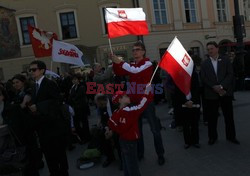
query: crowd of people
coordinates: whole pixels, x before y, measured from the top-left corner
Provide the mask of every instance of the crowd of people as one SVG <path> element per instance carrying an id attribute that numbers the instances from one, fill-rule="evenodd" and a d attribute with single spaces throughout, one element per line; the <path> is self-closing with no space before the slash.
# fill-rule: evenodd
<path id="1" fill-rule="evenodd" d="M 199 65 L 195 64 L 191 80 L 191 98 L 187 98 L 181 90 L 177 87 L 169 74 L 164 70 L 157 71 L 152 83 L 150 81 L 154 70 L 158 63 L 152 62 L 146 56 L 146 48 L 142 42 L 138 41 L 133 46 L 132 50 L 134 61 L 128 63 L 114 54 L 109 55 L 113 64 L 104 70 L 99 63 L 94 63 L 92 72 L 88 75 L 74 74 L 66 74 L 60 78 L 54 79 L 49 79 L 45 76 L 46 64 L 38 59 L 30 63 L 29 74 L 25 72 L 16 75 L 10 80 L 0 85 L 0 125 L 7 124 L 19 139 L 18 145 L 26 146 L 28 165 L 25 175 L 30 176 L 39 175 L 39 170 L 44 156 L 51 176 L 69 176 L 66 150 L 73 150 L 76 142 L 80 144 L 89 144 L 96 137 L 89 125 L 88 118 L 91 114 L 90 106 L 96 107 L 98 121 L 95 128 L 99 131 L 97 139 L 98 149 L 106 158 L 102 165 L 107 168 L 115 159 L 114 149 L 117 150 L 120 163 L 120 169 L 123 169 L 125 176 L 141 176 L 138 162 L 144 158 L 143 119 L 147 120 L 154 139 L 154 145 L 158 164 L 162 166 L 165 162 L 164 149 L 161 133 L 161 123 L 155 112 L 155 106 L 159 103 L 166 101 L 170 110 L 173 109 L 173 119 L 172 128 L 183 128 L 184 148 L 187 149 L 192 146 L 200 149 L 199 138 L 199 122 L 202 107 L 204 125 L 208 125 L 208 145 L 214 145 L 218 139 L 217 124 L 220 106 L 225 120 L 226 140 L 239 145 L 236 135 L 234 122 L 232 100 L 233 100 L 234 78 L 233 69 L 229 58 L 220 56 L 217 43 L 213 42 L 207 43 L 208 57 Z M 115 88 L 114 94 L 87 94 L 87 82 L 94 82 L 99 85 L 116 84 L 122 84 L 125 86 Z M 154 89 L 153 85 L 160 84 L 162 89 Z M 193 57 L 192 53 L 188 53 Z"/>

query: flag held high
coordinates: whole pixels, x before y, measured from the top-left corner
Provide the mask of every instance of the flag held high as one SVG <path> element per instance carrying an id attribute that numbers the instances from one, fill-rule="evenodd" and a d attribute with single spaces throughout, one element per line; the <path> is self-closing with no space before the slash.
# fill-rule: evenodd
<path id="1" fill-rule="evenodd" d="M 163 56 L 159 64 L 160 67 L 168 72 L 179 89 L 186 95 L 187 99 L 190 99 L 191 97 L 190 89 L 191 85 L 191 78 L 194 64 L 192 59 L 182 45 L 179 40 L 175 37 L 171 43 L 167 50 Z"/>
<path id="2" fill-rule="evenodd" d="M 113 38 L 127 35 L 131 34 L 132 35 L 146 35 L 149 33 L 147 24 L 146 20 L 146 16 L 142 8 L 106 8 L 105 11 L 105 19 L 107 24 L 108 32 L 108 36 L 109 38 Z"/>
<path id="3" fill-rule="evenodd" d="M 33 27 L 29 25 L 28 28 L 30 38 L 32 46 L 34 53 L 34 54 L 36 58 L 43 57 L 51 56 L 52 52 L 52 45 L 53 39 L 57 39 L 57 35 L 55 33 L 51 32 L 44 31 L 40 29 Z"/>
<path id="4" fill-rule="evenodd" d="M 55 40 L 53 42 L 52 59 L 53 61 L 58 62 L 71 64 L 79 66 L 84 66 L 84 65 L 81 58 L 82 58 L 83 54 L 77 47 L 71 44 Z"/>

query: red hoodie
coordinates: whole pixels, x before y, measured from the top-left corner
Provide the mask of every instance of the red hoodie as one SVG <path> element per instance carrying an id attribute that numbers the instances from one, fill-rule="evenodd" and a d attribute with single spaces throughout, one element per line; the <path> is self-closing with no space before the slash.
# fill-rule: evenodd
<path id="1" fill-rule="evenodd" d="M 139 138 L 139 133 L 138 120 L 140 116 L 140 114 L 144 111 L 147 106 L 148 102 L 146 97 L 143 97 L 138 105 L 130 107 L 127 106 L 127 107 L 120 109 L 116 110 L 113 114 L 111 118 L 109 119 L 108 124 L 109 128 L 113 129 L 111 130 L 118 133 L 121 139 L 128 140 L 135 140 Z M 145 96 L 145 95 L 146 94 L 142 95 Z"/>
<path id="2" fill-rule="evenodd" d="M 127 93 L 130 98 L 132 103 L 138 104 L 144 95 L 144 91 L 146 86 L 150 81 L 151 77 L 153 73 L 153 67 L 151 61 L 147 58 L 143 58 L 139 63 L 135 64 L 129 64 L 125 62 L 120 62 L 122 63 L 118 64 L 113 63 L 113 69 L 116 75 L 123 76 L 128 75 L 129 77 L 129 82 L 132 86 L 134 84 L 138 86 L 139 84 L 144 85 L 143 87 L 143 91 L 139 91 L 136 87 L 135 92 L 131 91 L 128 90 Z M 147 101 L 151 102 L 153 99 L 153 95 L 154 94 L 150 93 L 148 98 L 149 100 Z"/>

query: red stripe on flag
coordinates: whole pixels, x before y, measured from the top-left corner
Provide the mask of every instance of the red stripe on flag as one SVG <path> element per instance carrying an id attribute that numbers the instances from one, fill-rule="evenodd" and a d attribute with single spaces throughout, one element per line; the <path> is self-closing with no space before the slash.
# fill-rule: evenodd
<path id="1" fill-rule="evenodd" d="M 162 58 L 160 63 L 159 66 L 163 69 L 167 71 L 171 76 L 173 80 L 180 90 L 186 95 L 188 95 L 190 91 L 190 86 L 191 78 L 190 76 L 179 64 L 169 52 L 166 52 Z"/>
<path id="2" fill-rule="evenodd" d="M 146 21 L 121 21 L 119 22 L 114 22 L 108 23 L 108 34 L 109 38 L 113 38 L 117 37 L 131 34 L 132 35 L 147 35 L 149 33 L 148 28 Z"/>

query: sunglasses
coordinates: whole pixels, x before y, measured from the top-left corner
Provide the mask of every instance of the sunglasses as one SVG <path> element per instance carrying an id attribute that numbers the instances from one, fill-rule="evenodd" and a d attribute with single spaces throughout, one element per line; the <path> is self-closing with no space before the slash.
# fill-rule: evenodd
<path id="1" fill-rule="evenodd" d="M 34 72 L 38 69 L 40 68 L 31 68 L 30 67 L 29 72 Z"/>
<path id="2" fill-rule="evenodd" d="M 132 49 L 132 52 L 139 51 L 143 50 L 139 48 L 134 48 L 136 49 Z"/>

